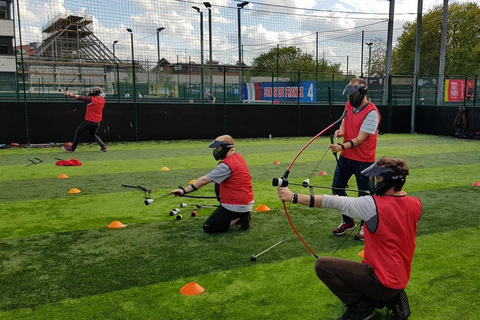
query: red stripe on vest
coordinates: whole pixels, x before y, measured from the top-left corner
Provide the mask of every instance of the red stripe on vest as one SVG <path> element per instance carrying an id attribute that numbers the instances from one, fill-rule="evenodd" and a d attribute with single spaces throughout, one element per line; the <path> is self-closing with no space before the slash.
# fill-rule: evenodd
<path id="1" fill-rule="evenodd" d="M 225 158 L 222 162 L 228 165 L 232 172 L 232 176 L 220 184 L 220 191 L 221 203 L 237 205 L 246 205 L 253 201 L 253 189 L 251 177 L 248 167 L 243 157 L 240 154 L 236 153 Z"/>
<path id="2" fill-rule="evenodd" d="M 372 266 L 377 277 L 384 286 L 394 289 L 402 289 L 406 287 L 410 277 L 411 267 L 415 246 L 415 239 L 417 231 L 417 224 L 420 218 L 422 210 L 422 206 L 419 198 L 408 196 L 403 197 L 385 196 L 373 196 L 377 209 L 379 224 L 377 229 L 373 234 L 365 227 L 365 259 L 363 262 Z"/>
<path id="3" fill-rule="evenodd" d="M 376 106 L 371 102 L 357 114 L 353 112 L 354 109 L 348 101 L 345 107 L 347 110 L 346 118 L 344 121 L 344 142 L 355 138 L 358 136 L 361 127 L 368 113 L 374 110 L 377 112 L 380 124 L 381 117 Z M 377 142 L 377 129 L 375 134 L 370 134 L 368 138 L 359 146 L 355 146 L 354 148 L 347 149 L 342 151 L 341 155 L 346 158 L 362 162 L 367 162 L 371 163 L 375 162 L 375 158 Z"/>
<path id="4" fill-rule="evenodd" d="M 87 109 L 85 117 L 85 120 L 92 122 L 100 122 L 102 121 L 102 117 L 103 109 L 105 104 L 105 100 L 103 97 L 99 96 L 92 96 L 92 101 L 91 103 L 87 105 Z"/>

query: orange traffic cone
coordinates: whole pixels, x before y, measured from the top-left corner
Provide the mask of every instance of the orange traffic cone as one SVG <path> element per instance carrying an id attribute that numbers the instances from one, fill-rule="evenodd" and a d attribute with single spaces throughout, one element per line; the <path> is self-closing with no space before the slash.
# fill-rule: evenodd
<path id="1" fill-rule="evenodd" d="M 205 288 L 195 282 L 189 282 L 189 283 L 185 285 L 180 289 L 180 293 L 181 293 L 184 295 L 191 296 L 200 294 L 205 291 Z"/>
<path id="2" fill-rule="evenodd" d="M 321 171 L 317 174 L 320 175 L 325 176 L 328 174 L 324 171 Z"/>
<path id="3" fill-rule="evenodd" d="M 472 186 L 479 187 L 480 187 L 480 182 L 477 181 L 473 183 Z"/>
<path id="4" fill-rule="evenodd" d="M 190 180 L 189 183 L 190 185 L 196 182 L 196 180 L 194 179 Z"/>
<path id="5" fill-rule="evenodd" d="M 264 204 L 261 205 L 256 208 L 256 211 L 263 212 L 272 210 L 269 207 Z"/>
<path id="6" fill-rule="evenodd" d="M 81 190 L 80 190 L 76 188 L 73 188 L 69 190 L 68 193 L 71 194 L 76 194 L 81 193 Z"/>
<path id="7" fill-rule="evenodd" d="M 364 250 L 363 250 L 357 254 L 359 255 L 359 256 L 363 258 L 364 258 Z"/>
<path id="8" fill-rule="evenodd" d="M 280 165 L 280 162 L 279 161 L 275 161 L 271 164 L 278 165 Z"/>
<path id="9" fill-rule="evenodd" d="M 61 174 L 56 178 L 61 179 L 65 179 L 69 177 L 65 174 L 63 173 Z"/>
<path id="10" fill-rule="evenodd" d="M 171 170 L 167 167 L 163 167 L 159 170 L 164 171 L 168 171 Z"/>
<path id="11" fill-rule="evenodd" d="M 116 220 L 114 221 L 107 226 L 108 228 L 113 229 L 117 229 L 124 228 L 128 225 L 122 223 L 119 221 Z"/>

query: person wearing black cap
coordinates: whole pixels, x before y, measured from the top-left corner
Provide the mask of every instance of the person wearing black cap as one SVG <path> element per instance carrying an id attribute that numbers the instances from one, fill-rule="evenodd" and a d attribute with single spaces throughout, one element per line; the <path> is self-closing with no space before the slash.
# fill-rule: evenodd
<path id="1" fill-rule="evenodd" d="M 371 100 L 366 96 L 367 92 L 367 84 L 365 80 L 360 78 L 353 78 L 345 88 L 342 94 L 347 96 L 348 100 L 345 106 L 347 112 L 345 117 L 342 121 L 339 129 L 335 131 L 334 136 L 338 138 L 343 136 L 343 143 L 329 145 L 334 154 L 340 153 L 334 175 L 332 186 L 334 195 L 346 196 L 346 191 L 341 189 L 348 188 L 348 181 L 354 174 L 356 179 L 358 190 L 358 196 L 364 196 L 368 187 L 368 178 L 362 175 L 361 171 L 374 163 L 376 155 L 377 135 L 377 129 L 381 119 L 380 114 L 377 108 Z M 354 220 L 346 215 L 342 215 L 342 220 L 339 226 L 333 230 L 333 235 L 340 236 L 356 227 Z M 364 225 L 362 221 L 358 234 L 355 237 L 356 240 L 364 240 Z"/>
<path id="2" fill-rule="evenodd" d="M 353 218 L 359 218 L 365 221 L 365 240 L 364 259 L 361 263 L 333 257 L 322 257 L 317 260 L 315 270 L 319 278 L 347 307 L 346 312 L 339 320 L 370 319 L 375 315 L 375 307 L 381 307 L 385 306 L 393 312 L 394 319 L 407 319 L 410 313 L 408 302 L 404 289 L 409 281 L 414 250 L 417 227 L 422 211 L 422 205 L 418 197 L 408 196 L 402 189 L 409 171 L 409 166 L 405 161 L 397 158 L 389 158 L 383 157 L 361 172 L 368 178 L 371 195 L 355 198 L 340 196 L 319 195 L 313 196 L 294 193 L 286 187 L 278 187 L 278 196 L 283 201 L 308 205 L 313 202 L 314 207 L 338 209 L 340 213 Z"/>
<path id="3" fill-rule="evenodd" d="M 212 182 L 216 183 L 215 188 L 220 205 L 210 216 L 204 223 L 203 228 L 206 233 L 215 233 L 228 231 L 229 227 L 233 225 L 238 224 L 242 230 L 248 230 L 250 227 L 250 212 L 253 208 L 254 202 L 252 181 L 248 166 L 242 156 L 235 151 L 235 146 L 233 138 L 228 135 L 223 135 L 216 138 L 209 146 L 213 151 L 214 160 L 220 161 L 216 167 L 208 174 L 199 178 L 193 183 L 187 187 L 173 190 L 169 193 L 177 196 L 181 196 L 195 191 Z"/>

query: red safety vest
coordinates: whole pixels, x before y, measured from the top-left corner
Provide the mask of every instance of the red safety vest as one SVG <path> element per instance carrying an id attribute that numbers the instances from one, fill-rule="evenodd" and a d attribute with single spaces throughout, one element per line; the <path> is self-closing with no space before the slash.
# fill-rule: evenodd
<path id="1" fill-rule="evenodd" d="M 220 184 L 220 191 L 221 203 L 237 205 L 245 205 L 251 203 L 253 200 L 253 189 L 251 177 L 248 167 L 243 157 L 239 153 L 235 153 L 232 155 L 227 157 L 220 162 L 227 164 L 230 168 L 232 172 L 231 176 Z"/>
<path id="2" fill-rule="evenodd" d="M 360 131 L 360 129 L 368 113 L 374 110 L 377 112 L 380 124 L 381 117 L 376 106 L 371 102 L 358 113 L 353 112 L 354 108 L 348 101 L 346 105 L 347 113 L 344 122 L 344 143 L 357 137 Z M 377 130 L 375 130 L 375 134 L 370 134 L 368 138 L 359 146 L 341 151 L 341 155 L 346 158 L 358 161 L 371 163 L 375 162 L 377 139 Z"/>
<path id="3" fill-rule="evenodd" d="M 92 102 L 88 104 L 87 105 L 87 109 L 85 117 L 85 120 L 92 122 L 100 122 L 102 121 L 102 117 L 103 109 L 105 104 L 105 100 L 103 97 L 99 96 L 92 96 Z"/>
<path id="4" fill-rule="evenodd" d="M 361 263 L 366 263 L 372 266 L 377 277 L 384 286 L 394 289 L 402 289 L 406 287 L 410 277 L 411 267 L 415 245 L 415 240 L 417 229 L 417 224 L 420 218 L 422 210 L 422 206 L 419 198 L 408 196 L 401 197 L 391 196 L 378 196 L 374 195 L 373 198 L 376 204 L 379 224 L 376 231 L 372 234 L 368 228 L 364 228 L 365 236 L 365 240 L 364 259 Z"/>

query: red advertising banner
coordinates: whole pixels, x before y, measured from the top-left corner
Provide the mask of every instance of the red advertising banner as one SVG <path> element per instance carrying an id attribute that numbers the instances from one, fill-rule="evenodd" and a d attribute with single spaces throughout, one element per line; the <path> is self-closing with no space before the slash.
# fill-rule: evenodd
<path id="1" fill-rule="evenodd" d="M 445 102 L 456 102 L 464 100 L 465 88 L 465 80 L 455 79 L 449 79 L 445 81 Z M 467 100 L 473 99 L 474 85 L 474 80 L 467 80 Z"/>

